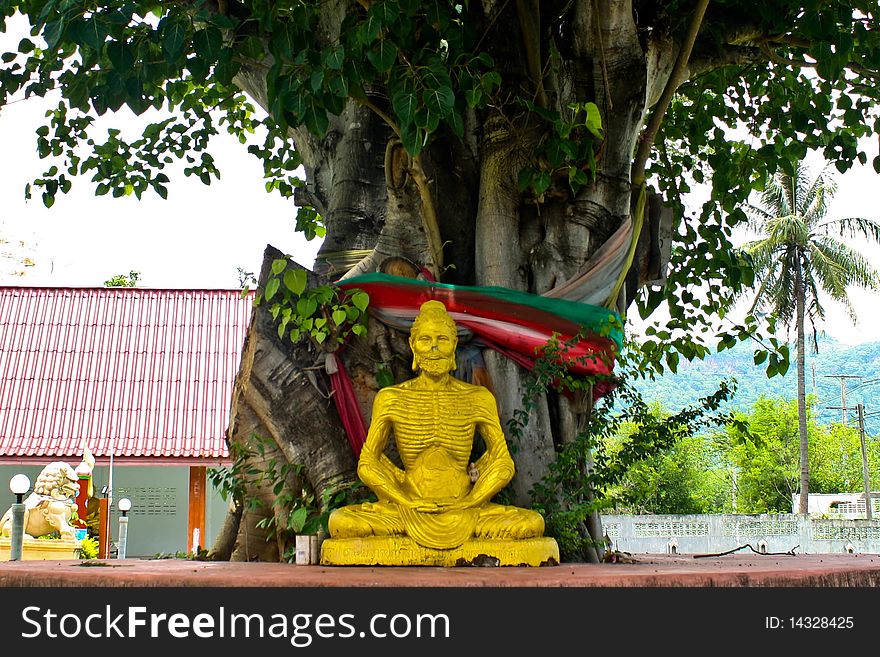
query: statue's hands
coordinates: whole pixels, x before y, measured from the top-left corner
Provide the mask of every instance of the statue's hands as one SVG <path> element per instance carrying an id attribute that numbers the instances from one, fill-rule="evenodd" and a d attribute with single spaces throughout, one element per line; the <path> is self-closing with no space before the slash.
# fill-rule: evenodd
<path id="1" fill-rule="evenodd" d="M 431 501 L 422 501 L 414 502 L 411 506 L 412 509 L 421 513 L 442 513 L 452 511 L 458 511 L 470 508 L 471 504 L 468 503 L 467 498 L 448 498 Z"/>
<path id="2" fill-rule="evenodd" d="M 411 508 L 416 511 L 422 513 L 437 513 L 447 510 L 439 504 L 435 502 L 420 501 L 413 504 Z"/>
<path id="3" fill-rule="evenodd" d="M 462 498 L 451 498 L 443 500 L 438 500 L 436 504 L 438 508 L 438 512 L 443 512 L 460 511 L 468 509 L 473 506 L 473 501 L 468 497 L 464 497 Z"/>

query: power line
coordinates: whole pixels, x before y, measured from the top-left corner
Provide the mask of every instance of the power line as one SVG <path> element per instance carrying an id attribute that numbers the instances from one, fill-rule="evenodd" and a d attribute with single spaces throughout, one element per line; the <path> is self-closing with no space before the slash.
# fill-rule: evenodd
<path id="1" fill-rule="evenodd" d="M 846 383 L 848 379 L 861 379 L 865 377 L 858 375 L 849 375 L 840 374 L 836 375 L 824 375 L 824 378 L 836 378 L 840 379 L 841 393 L 841 406 L 829 406 L 825 408 L 832 409 L 841 410 L 841 421 L 843 426 L 847 426 L 847 411 L 846 398 L 847 388 Z"/>

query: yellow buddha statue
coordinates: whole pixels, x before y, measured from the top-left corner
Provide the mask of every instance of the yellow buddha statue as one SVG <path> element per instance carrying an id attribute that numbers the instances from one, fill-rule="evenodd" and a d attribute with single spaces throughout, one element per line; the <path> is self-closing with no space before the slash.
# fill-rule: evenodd
<path id="1" fill-rule="evenodd" d="M 559 562 L 558 546 L 552 538 L 543 537 L 544 519 L 535 511 L 496 504 L 490 501 L 514 476 L 514 467 L 499 420 L 495 398 L 486 388 L 454 379 L 457 334 L 454 322 L 440 301 L 424 302 L 412 326 L 409 342 L 414 356 L 413 369 L 420 373 L 414 379 L 380 390 L 375 397 L 371 425 L 358 462 L 358 476 L 377 496 L 378 502 L 347 506 L 333 512 L 328 520 L 330 537 L 322 544 L 322 565 L 464 565 L 475 563 L 501 565 L 551 565 Z M 485 443 L 485 453 L 473 464 L 468 464 L 477 430 Z M 384 453 L 392 434 L 404 469 L 400 468 Z"/>

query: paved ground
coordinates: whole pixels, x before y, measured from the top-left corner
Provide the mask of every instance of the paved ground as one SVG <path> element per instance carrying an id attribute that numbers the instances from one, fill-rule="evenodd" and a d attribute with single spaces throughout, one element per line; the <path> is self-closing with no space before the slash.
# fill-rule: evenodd
<path id="1" fill-rule="evenodd" d="M 880 555 L 729 555 L 717 557 L 635 555 L 625 563 L 605 564 L 568 564 L 539 568 L 500 568 L 478 567 L 455 568 L 337 567 L 305 566 L 271 563 L 239 563 L 175 560 L 29 561 L 0 563 L 0 586 L 7 587 L 411 587 L 838 587 L 880 587 Z"/>

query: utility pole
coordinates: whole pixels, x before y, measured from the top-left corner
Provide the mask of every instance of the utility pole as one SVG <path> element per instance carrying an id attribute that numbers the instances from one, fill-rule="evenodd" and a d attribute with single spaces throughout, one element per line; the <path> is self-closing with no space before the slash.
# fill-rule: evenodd
<path id="1" fill-rule="evenodd" d="M 871 489 L 867 456 L 864 417 L 864 407 L 860 402 L 857 407 L 861 447 L 864 485 L 865 492 L 866 514 L 866 519 L 872 520 L 872 506 Z"/>
<path id="2" fill-rule="evenodd" d="M 841 393 L 841 406 L 837 407 L 832 406 L 826 407 L 830 409 L 840 409 L 842 413 L 841 420 L 843 426 L 847 426 L 847 411 L 848 409 L 846 403 L 846 385 L 847 379 L 859 379 L 864 378 L 860 375 L 825 375 L 825 378 L 836 378 L 840 379 Z"/>

